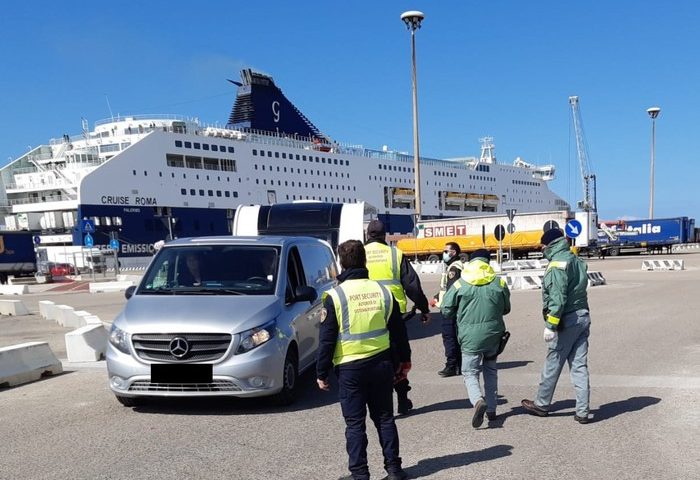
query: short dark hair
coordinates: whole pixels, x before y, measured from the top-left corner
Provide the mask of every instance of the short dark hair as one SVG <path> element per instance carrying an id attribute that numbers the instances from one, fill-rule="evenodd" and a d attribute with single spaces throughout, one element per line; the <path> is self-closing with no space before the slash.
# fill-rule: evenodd
<path id="1" fill-rule="evenodd" d="M 359 268 L 366 268 L 366 255 L 364 246 L 362 242 L 357 240 L 349 240 L 342 243 L 338 247 L 338 255 L 342 269 Z"/>
<path id="2" fill-rule="evenodd" d="M 457 243 L 453 242 L 447 242 L 445 245 L 445 246 L 450 248 L 450 249 L 455 251 L 458 256 L 461 252 L 461 249 L 459 245 Z"/>

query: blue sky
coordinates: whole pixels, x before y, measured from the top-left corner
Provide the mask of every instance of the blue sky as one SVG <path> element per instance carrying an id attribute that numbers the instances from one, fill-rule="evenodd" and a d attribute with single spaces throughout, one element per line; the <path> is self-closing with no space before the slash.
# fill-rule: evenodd
<path id="1" fill-rule="evenodd" d="M 581 195 L 568 95 L 579 95 L 592 169 L 597 174 L 600 217 L 605 219 L 648 216 L 651 123 L 645 111 L 654 104 L 663 108 L 657 123 L 655 217 L 700 216 L 698 186 L 700 82 L 699 48 L 700 2 L 634 0 L 575 2 L 460 1 L 228 2 L 9 2 L 0 17 L 0 132 L 0 164 L 53 137 L 81 132 L 81 116 L 92 122 L 109 116 L 105 93 L 115 114 L 174 113 L 198 117 L 206 123 L 226 123 L 236 90 L 225 79 L 238 79 L 241 67 L 251 67 L 272 74 L 285 93 L 323 132 L 340 141 L 411 152 L 412 148 L 409 35 L 399 18 L 403 10 L 421 9 L 427 17 L 417 39 L 421 150 L 425 156 L 442 158 L 479 154 L 478 137 L 494 135 L 498 160 L 510 164 L 517 155 L 530 162 L 556 164 L 558 177 L 550 187 L 573 204 Z"/>

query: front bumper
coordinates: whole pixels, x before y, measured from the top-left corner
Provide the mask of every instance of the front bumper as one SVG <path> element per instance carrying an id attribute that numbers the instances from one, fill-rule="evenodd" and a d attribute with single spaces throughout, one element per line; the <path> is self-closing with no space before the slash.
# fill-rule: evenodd
<path id="1" fill-rule="evenodd" d="M 134 353 L 126 354 L 118 350 L 109 341 L 106 358 L 110 388 L 117 395 L 125 397 L 155 396 L 160 397 L 208 397 L 217 396 L 256 397 L 277 394 L 283 387 L 283 369 L 288 343 L 285 338 L 274 336 L 271 340 L 249 352 L 235 355 L 229 350 L 222 359 L 215 362 L 204 362 L 213 364 L 213 381 L 209 383 L 151 383 L 151 363 L 136 357 Z"/>

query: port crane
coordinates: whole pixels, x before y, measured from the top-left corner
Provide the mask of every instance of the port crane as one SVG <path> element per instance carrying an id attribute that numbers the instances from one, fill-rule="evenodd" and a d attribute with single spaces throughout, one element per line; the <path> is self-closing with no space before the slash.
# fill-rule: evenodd
<path id="1" fill-rule="evenodd" d="M 578 96 L 569 96 L 569 102 L 571 109 L 577 150 L 577 154 L 583 190 L 583 199 L 576 204 L 580 211 L 575 214 L 577 220 L 581 222 L 583 229 L 580 236 L 576 240 L 576 245 L 590 251 L 596 249 L 598 230 L 597 211 L 596 188 L 596 178 L 595 174 L 591 172 L 580 109 Z"/>

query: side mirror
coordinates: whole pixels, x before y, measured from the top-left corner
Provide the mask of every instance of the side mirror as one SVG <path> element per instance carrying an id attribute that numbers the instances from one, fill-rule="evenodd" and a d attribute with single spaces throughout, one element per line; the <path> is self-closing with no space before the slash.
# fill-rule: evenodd
<path id="1" fill-rule="evenodd" d="M 316 290 L 309 286 L 298 286 L 295 291 L 295 295 L 294 302 L 308 301 L 312 303 L 316 300 L 317 296 Z"/>
<path id="2" fill-rule="evenodd" d="M 125 292 L 125 297 L 127 300 L 131 298 L 133 295 L 137 287 L 132 285 L 127 288 Z"/>

